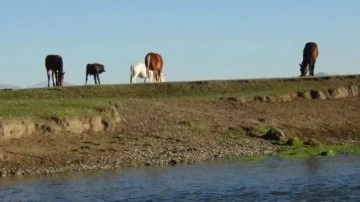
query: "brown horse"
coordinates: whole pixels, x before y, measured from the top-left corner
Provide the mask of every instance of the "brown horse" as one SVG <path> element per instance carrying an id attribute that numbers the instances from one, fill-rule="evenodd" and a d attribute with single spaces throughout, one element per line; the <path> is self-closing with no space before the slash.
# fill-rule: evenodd
<path id="1" fill-rule="evenodd" d="M 47 71 L 48 83 L 48 87 L 50 87 L 50 70 L 52 74 L 53 87 L 54 86 L 62 86 L 63 84 L 64 76 L 65 72 L 63 72 L 63 61 L 61 56 L 59 55 L 47 55 L 45 61 L 45 66 Z M 54 82 L 54 76 L 55 74 L 55 78 L 56 82 Z"/>
<path id="2" fill-rule="evenodd" d="M 146 72 L 148 78 L 149 76 L 149 70 L 152 70 L 155 78 L 155 82 L 161 82 L 161 74 L 163 66 L 163 60 L 161 55 L 156 53 L 150 52 L 145 56 L 145 60 Z"/>
<path id="3" fill-rule="evenodd" d="M 303 52 L 303 60 L 301 64 L 299 64 L 300 66 L 301 76 L 306 76 L 307 72 L 307 66 L 309 67 L 308 69 L 310 72 L 310 76 L 314 76 L 314 72 L 316 60 L 318 56 L 318 47 L 316 43 L 312 42 L 308 42 L 305 46 Z"/>
<path id="4" fill-rule="evenodd" d="M 99 84 L 100 86 L 100 81 L 99 74 L 102 74 L 100 73 L 105 72 L 104 65 L 98 63 L 95 63 L 91 64 L 87 64 L 86 69 L 86 78 L 85 85 L 87 84 L 88 76 L 89 74 L 94 76 L 94 78 L 95 84 Z"/>

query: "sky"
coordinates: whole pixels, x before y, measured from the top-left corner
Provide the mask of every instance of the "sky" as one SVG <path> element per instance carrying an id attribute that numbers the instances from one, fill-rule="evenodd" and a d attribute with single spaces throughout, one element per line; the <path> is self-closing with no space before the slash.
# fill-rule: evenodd
<path id="1" fill-rule="evenodd" d="M 319 54 L 314 73 L 323 72 L 334 74 L 359 74 L 360 34 L 360 1 L 356 0 L 220 0 L 120 0 L 64 0 L 60 1 L 38 0 L 2 0 L 0 4 L 0 31 L 0 83 L 17 85 L 25 88 L 47 80 L 45 65 L 46 54 L 58 54 L 63 57 L 65 76 L 65 82 L 82 86 L 85 82 L 85 64 L 97 62 L 105 65 L 106 72 L 100 74 L 101 84 L 128 84 L 130 79 L 130 65 L 135 62 L 144 62 L 145 55 L 149 52 L 156 52 L 162 55 L 164 62 L 163 70 L 167 81 L 185 81 L 289 77 L 300 76 L 299 64 L 302 60 L 302 53 L 305 43 L 313 41 L 318 44 Z M 89 83 L 94 84 L 93 77 L 89 77 Z"/>

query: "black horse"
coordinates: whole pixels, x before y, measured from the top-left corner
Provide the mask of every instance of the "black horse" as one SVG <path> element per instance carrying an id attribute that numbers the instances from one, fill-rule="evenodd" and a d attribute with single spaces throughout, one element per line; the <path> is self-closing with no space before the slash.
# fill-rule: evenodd
<path id="1" fill-rule="evenodd" d="M 62 86 L 63 84 L 64 76 L 65 72 L 63 72 L 63 61 L 61 56 L 59 55 L 47 55 L 45 59 L 45 66 L 47 71 L 48 83 L 48 87 L 50 87 L 50 70 L 52 74 L 53 87 L 54 86 Z M 54 82 L 54 76 L 55 74 L 55 78 L 56 82 Z"/>
<path id="2" fill-rule="evenodd" d="M 105 68 L 104 65 L 98 63 L 94 63 L 92 64 L 87 64 L 86 69 L 86 78 L 85 85 L 87 84 L 88 76 L 89 74 L 94 76 L 94 78 L 95 84 L 99 84 L 100 86 L 100 81 L 99 74 L 102 74 L 100 73 L 105 72 Z"/>
<path id="3" fill-rule="evenodd" d="M 303 52 L 303 60 L 301 64 L 299 64 L 300 66 L 301 76 L 306 76 L 308 70 L 309 72 L 310 70 L 310 76 L 314 76 L 314 72 L 316 60 L 318 56 L 318 47 L 316 43 L 312 42 L 308 42 L 307 44 L 306 42 Z M 309 67 L 308 69 L 307 71 L 307 67 Z"/>

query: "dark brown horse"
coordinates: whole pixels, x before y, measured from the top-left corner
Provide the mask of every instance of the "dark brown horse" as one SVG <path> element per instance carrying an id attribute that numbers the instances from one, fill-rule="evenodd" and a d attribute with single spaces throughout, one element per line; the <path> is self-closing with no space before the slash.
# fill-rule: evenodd
<path id="1" fill-rule="evenodd" d="M 87 64 L 86 69 L 86 78 L 85 85 L 87 84 L 88 76 L 89 74 L 94 76 L 94 78 L 95 84 L 99 84 L 100 86 L 100 81 L 99 74 L 102 74 L 100 73 L 105 72 L 105 68 L 104 65 L 98 63 L 94 63 L 92 64 Z"/>
<path id="2" fill-rule="evenodd" d="M 50 70 L 52 74 L 53 87 L 54 86 L 62 86 L 63 84 L 64 76 L 65 72 L 63 72 L 63 61 L 61 56 L 59 55 L 47 55 L 45 61 L 45 66 L 47 71 L 48 83 L 48 87 L 50 87 Z M 54 82 L 54 76 L 55 74 L 55 78 L 56 82 Z"/>
<path id="3" fill-rule="evenodd" d="M 316 43 L 312 42 L 308 42 L 305 46 L 303 52 L 303 60 L 301 64 L 299 64 L 300 66 L 301 76 L 306 76 L 307 72 L 307 65 L 310 72 L 310 76 L 314 76 L 314 72 L 316 60 L 318 56 L 318 47 Z"/>
<path id="4" fill-rule="evenodd" d="M 161 74 L 163 66 L 163 60 L 160 54 L 155 53 L 151 52 L 145 56 L 145 59 L 146 73 L 149 78 L 149 70 L 152 70 L 155 78 L 155 82 L 161 82 Z"/>

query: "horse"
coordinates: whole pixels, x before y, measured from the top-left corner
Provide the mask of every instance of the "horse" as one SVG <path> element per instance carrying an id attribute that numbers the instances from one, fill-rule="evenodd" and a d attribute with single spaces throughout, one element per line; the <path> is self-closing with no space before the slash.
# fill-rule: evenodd
<path id="1" fill-rule="evenodd" d="M 304 48 L 303 51 L 303 60 L 301 64 L 298 65 L 300 65 L 301 77 L 304 76 L 306 76 L 309 70 L 310 76 L 314 76 L 314 72 L 316 60 L 318 56 L 318 47 L 316 43 L 314 42 L 309 42 L 307 43 L 306 43 Z"/>
<path id="2" fill-rule="evenodd" d="M 60 55 L 56 55 L 50 54 L 51 55 L 47 55 L 45 59 L 45 66 L 47 71 L 48 83 L 48 87 L 50 87 L 50 72 L 52 73 L 51 77 L 52 75 L 53 86 L 62 86 L 63 84 L 64 76 L 65 72 L 63 72 L 63 61 L 61 56 Z M 54 74 L 55 76 L 55 81 L 57 82 L 54 82 Z"/>
<path id="3" fill-rule="evenodd" d="M 100 86 L 100 81 L 99 74 L 103 73 L 104 71 L 105 73 L 105 69 L 104 65 L 97 63 L 93 63 L 91 64 L 87 64 L 86 69 L 86 74 L 85 85 L 87 85 L 88 77 L 89 74 L 94 76 L 94 78 L 95 84 L 99 84 Z"/>
<path id="4" fill-rule="evenodd" d="M 163 60 L 161 55 L 157 53 L 151 52 L 145 56 L 145 64 L 147 72 L 147 76 L 149 77 L 149 70 L 151 70 L 154 72 L 155 82 L 161 82 L 160 79 L 163 66 Z"/>
<path id="5" fill-rule="evenodd" d="M 136 79 L 137 77 L 142 78 L 144 78 L 144 83 L 146 83 L 147 79 L 151 82 L 153 82 L 153 71 L 149 70 L 149 78 L 147 75 L 146 69 L 146 65 L 143 63 L 133 63 L 130 67 L 130 82 L 131 84 L 136 83 Z M 164 82 L 165 80 L 165 74 L 162 72 L 160 76 L 160 82 Z"/>

